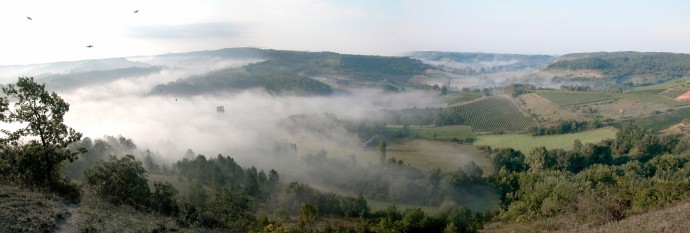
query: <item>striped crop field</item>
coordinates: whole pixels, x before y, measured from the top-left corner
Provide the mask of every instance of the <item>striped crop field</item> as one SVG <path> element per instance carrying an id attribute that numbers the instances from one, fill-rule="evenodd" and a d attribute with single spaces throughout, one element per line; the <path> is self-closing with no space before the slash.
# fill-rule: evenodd
<path id="1" fill-rule="evenodd" d="M 499 96 L 492 96 L 451 108 L 460 116 L 464 117 L 465 123 L 470 126 L 474 132 L 518 132 L 523 131 L 535 125 L 533 121 L 523 115 L 518 109 L 515 103 L 510 98 Z"/>

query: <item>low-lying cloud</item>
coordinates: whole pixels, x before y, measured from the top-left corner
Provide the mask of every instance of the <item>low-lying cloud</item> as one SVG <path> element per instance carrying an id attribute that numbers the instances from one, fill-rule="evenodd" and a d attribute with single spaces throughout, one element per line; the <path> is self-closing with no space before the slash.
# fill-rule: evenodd
<path id="1" fill-rule="evenodd" d="M 375 89 L 357 89 L 329 96 L 273 96 L 260 89 L 245 90 L 238 92 L 190 96 L 150 95 L 151 88 L 156 85 L 190 77 L 205 71 L 177 67 L 179 68 L 164 68 L 160 72 L 146 76 L 121 79 L 109 83 L 86 86 L 59 93 L 71 106 L 66 118 L 66 123 L 88 137 L 97 138 L 106 135 L 121 135 L 132 139 L 141 148 L 148 148 L 168 158 L 168 162 L 179 160 L 189 147 L 196 152 L 210 156 L 221 154 L 237 157 L 238 161 L 254 165 L 266 160 L 258 157 L 269 152 L 275 143 L 289 143 L 315 140 L 325 148 L 334 145 L 358 147 L 361 143 L 357 135 L 344 129 L 327 129 L 332 135 L 325 137 L 310 135 L 297 135 L 288 131 L 283 125 L 288 117 L 301 114 L 312 115 L 332 114 L 341 119 L 351 120 L 380 119 L 380 109 L 389 109 L 413 107 L 441 106 L 445 104 L 436 94 L 412 91 L 397 93 L 389 93 Z M 216 106 L 224 106 L 225 113 L 216 112 Z M 324 138 L 339 138 L 336 142 L 328 141 Z"/>

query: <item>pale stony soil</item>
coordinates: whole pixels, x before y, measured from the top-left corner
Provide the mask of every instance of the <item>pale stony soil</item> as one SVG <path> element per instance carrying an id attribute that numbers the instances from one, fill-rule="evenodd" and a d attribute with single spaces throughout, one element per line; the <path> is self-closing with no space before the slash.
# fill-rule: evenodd
<path id="1" fill-rule="evenodd" d="M 674 100 L 679 101 L 690 101 L 690 91 L 686 92 L 686 93 L 681 95 L 674 99 Z"/>

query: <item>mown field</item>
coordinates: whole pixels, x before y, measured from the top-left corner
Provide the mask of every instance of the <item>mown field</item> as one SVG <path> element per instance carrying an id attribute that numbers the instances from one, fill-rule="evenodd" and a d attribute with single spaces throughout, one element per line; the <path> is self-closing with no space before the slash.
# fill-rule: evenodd
<path id="1" fill-rule="evenodd" d="M 570 150 L 572 149 L 574 140 L 579 139 L 583 144 L 588 143 L 596 143 L 602 140 L 616 137 L 617 129 L 609 127 L 577 133 L 557 135 L 537 136 L 536 137 L 523 134 L 484 135 L 477 136 L 478 140 L 473 144 L 478 145 L 487 145 L 493 148 L 501 148 L 510 147 L 519 150 L 524 153 L 528 153 L 535 147 L 540 146 L 544 146 L 548 149 L 554 149 L 558 148 Z"/>
<path id="2" fill-rule="evenodd" d="M 493 96 L 485 98 L 452 108 L 456 113 L 464 118 L 466 124 L 472 127 L 473 132 L 520 132 L 525 130 L 530 127 L 535 126 L 534 122 L 529 118 L 525 117 L 518 109 L 515 103 L 510 98 L 499 96 Z"/>

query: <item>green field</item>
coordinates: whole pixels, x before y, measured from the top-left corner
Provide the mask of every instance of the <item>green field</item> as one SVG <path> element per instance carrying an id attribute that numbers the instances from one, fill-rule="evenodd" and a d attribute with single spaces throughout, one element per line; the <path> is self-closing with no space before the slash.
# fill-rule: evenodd
<path id="1" fill-rule="evenodd" d="M 686 85 L 689 80 L 690 82 L 690 78 L 683 78 L 681 79 L 677 79 L 658 84 L 646 86 L 638 87 L 632 89 L 631 92 L 645 92 L 656 93 L 660 93 L 670 88 Z"/>
<path id="2" fill-rule="evenodd" d="M 666 97 L 656 94 L 652 94 L 647 91 L 642 91 L 638 92 L 631 92 L 611 94 L 613 96 L 620 99 L 639 100 L 654 103 L 664 104 L 665 105 L 675 107 L 679 106 L 688 105 L 688 103 L 684 102 L 676 101 L 670 98 Z"/>
<path id="3" fill-rule="evenodd" d="M 493 148 L 500 148 L 509 147 L 519 150 L 524 153 L 529 153 L 533 147 L 544 146 L 548 149 L 554 149 L 558 148 L 571 150 L 575 139 L 581 140 L 583 144 L 586 143 L 597 143 L 605 139 L 614 138 L 618 129 L 609 127 L 599 129 L 577 133 L 557 135 L 537 136 L 536 137 L 523 134 L 484 135 L 478 136 L 478 140 L 473 144 L 478 145 L 487 145 Z"/>
<path id="4" fill-rule="evenodd" d="M 464 118 L 466 124 L 471 126 L 474 132 L 518 132 L 523 131 L 530 127 L 535 126 L 534 122 L 530 119 L 522 115 L 513 101 L 507 97 L 495 96 L 491 96 L 462 105 L 450 108 Z"/>
<path id="5" fill-rule="evenodd" d="M 638 100 L 643 101 L 662 104 L 673 107 L 688 105 L 688 103 L 676 101 L 672 99 L 658 94 L 661 90 L 653 89 L 635 89 L 637 90 L 624 93 L 613 93 L 591 92 L 562 91 L 560 90 L 537 90 L 535 93 L 545 98 L 562 107 L 576 105 L 580 105 L 616 99 Z"/>
<path id="6" fill-rule="evenodd" d="M 446 96 L 445 97 L 446 102 L 450 105 L 459 103 L 466 102 L 477 99 L 478 99 L 484 96 L 480 93 L 470 92 L 455 92 L 457 93 L 452 93 Z"/>
<path id="7" fill-rule="evenodd" d="M 596 92 L 580 92 L 572 91 L 550 90 L 537 90 L 535 93 L 547 99 L 560 106 L 565 106 L 585 104 L 590 103 L 603 101 L 613 99 L 612 95 L 608 93 Z"/>
<path id="8" fill-rule="evenodd" d="M 387 149 L 387 157 L 399 160 L 403 160 L 405 164 L 410 164 L 415 167 L 422 169 L 429 170 L 439 168 L 443 171 L 454 171 L 473 160 L 484 172 L 485 177 L 494 173 L 492 163 L 477 149 L 472 145 L 459 144 L 430 140 L 411 140 L 409 141 L 394 143 L 389 143 Z"/>
<path id="9" fill-rule="evenodd" d="M 647 117 L 643 118 L 635 119 L 619 122 L 613 124 L 611 125 L 618 128 L 621 124 L 628 123 L 636 125 L 647 128 L 653 128 L 656 130 L 660 130 L 665 129 L 673 125 L 680 123 L 683 119 L 690 118 L 690 108 L 683 108 L 677 110 Z"/>
<path id="10" fill-rule="evenodd" d="M 408 126 L 408 136 L 417 138 L 435 140 L 450 141 L 454 138 L 461 140 L 468 138 L 474 137 L 471 126 L 459 125 L 453 125 L 449 126 Z M 386 127 L 386 135 L 393 137 L 399 136 L 403 127 L 399 125 L 392 125 Z"/>

